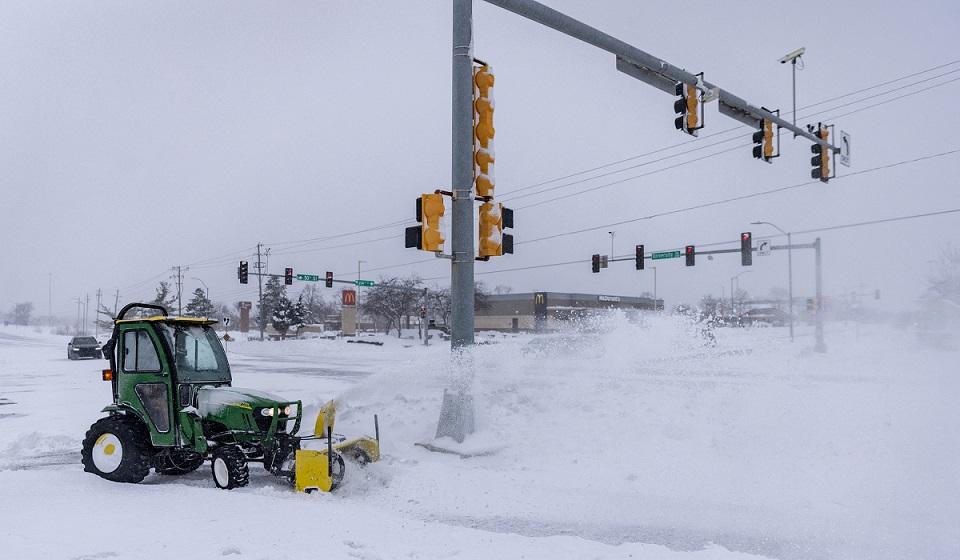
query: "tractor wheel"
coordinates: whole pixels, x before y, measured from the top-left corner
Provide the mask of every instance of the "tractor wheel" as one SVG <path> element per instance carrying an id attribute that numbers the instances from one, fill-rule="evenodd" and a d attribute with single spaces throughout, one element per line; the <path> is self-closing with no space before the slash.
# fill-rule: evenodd
<path id="1" fill-rule="evenodd" d="M 81 456 L 84 471 L 93 473 L 110 481 L 129 483 L 140 483 L 149 473 L 152 449 L 147 431 L 139 419 L 127 416 L 111 416 L 99 420 L 91 426 L 84 439 Z"/>
<path id="2" fill-rule="evenodd" d="M 214 481 L 218 488 L 229 490 L 234 488 L 247 486 L 249 474 L 246 458 L 241 449 L 234 446 L 223 446 L 215 449 L 212 455 L 211 467 Z"/>
<path id="3" fill-rule="evenodd" d="M 155 471 L 160 474 L 165 475 L 180 475 L 187 474 L 196 470 L 203 464 L 204 460 L 203 455 L 193 452 L 172 452 L 158 456 L 155 465 Z"/>

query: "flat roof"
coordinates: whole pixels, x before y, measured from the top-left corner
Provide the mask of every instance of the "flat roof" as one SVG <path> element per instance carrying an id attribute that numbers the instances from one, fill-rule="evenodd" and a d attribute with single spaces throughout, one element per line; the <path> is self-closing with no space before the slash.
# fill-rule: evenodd
<path id="1" fill-rule="evenodd" d="M 118 324 L 124 323 L 145 322 L 169 322 L 182 323 L 205 324 L 213 324 L 219 322 L 214 319 L 194 317 L 172 316 L 155 315 L 150 317 L 118 320 L 114 322 Z"/>

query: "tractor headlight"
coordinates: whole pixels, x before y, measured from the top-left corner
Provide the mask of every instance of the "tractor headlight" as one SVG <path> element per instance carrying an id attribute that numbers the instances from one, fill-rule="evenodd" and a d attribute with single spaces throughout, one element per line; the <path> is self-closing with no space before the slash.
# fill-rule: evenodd
<path id="1" fill-rule="evenodd" d="M 262 408 L 259 413 L 263 416 L 272 417 L 274 413 L 274 409 L 272 408 Z"/>
<path id="2" fill-rule="evenodd" d="M 290 416 L 292 411 L 292 405 L 287 405 L 284 409 L 283 411 L 285 416 Z"/>

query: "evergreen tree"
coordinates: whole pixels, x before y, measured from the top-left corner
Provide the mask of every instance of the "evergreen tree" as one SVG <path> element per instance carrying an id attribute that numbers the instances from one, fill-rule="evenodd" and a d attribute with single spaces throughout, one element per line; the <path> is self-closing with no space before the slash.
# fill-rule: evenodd
<path id="1" fill-rule="evenodd" d="M 162 306 L 169 311 L 173 309 L 173 305 L 176 301 L 176 294 L 172 292 L 172 290 L 168 282 L 162 280 L 156 288 L 156 295 L 153 301 L 149 302 L 153 304 Z M 154 314 L 152 311 L 150 314 Z"/>
<path id="2" fill-rule="evenodd" d="M 271 324 L 275 309 L 281 299 L 287 299 L 286 287 L 278 277 L 270 277 L 264 288 L 262 306 L 258 305 L 258 309 L 255 316 L 258 324 L 262 316 L 265 325 Z"/>
<path id="3" fill-rule="evenodd" d="M 202 288 L 197 288 L 193 294 L 193 298 L 189 301 L 185 307 L 185 315 L 193 317 L 199 317 L 214 318 L 216 309 L 212 302 L 207 297 Z"/>
<path id="4" fill-rule="evenodd" d="M 285 337 L 287 332 L 294 322 L 295 317 L 294 306 L 290 300 L 286 296 L 283 292 L 273 307 L 273 311 L 270 320 L 274 329 L 280 334 L 281 338 Z"/>
<path id="5" fill-rule="evenodd" d="M 291 310 L 290 321 L 292 326 L 300 327 L 307 323 L 312 323 L 313 321 L 308 320 L 311 312 L 310 311 L 305 304 L 303 294 L 298 297 L 297 303 L 292 306 Z"/>

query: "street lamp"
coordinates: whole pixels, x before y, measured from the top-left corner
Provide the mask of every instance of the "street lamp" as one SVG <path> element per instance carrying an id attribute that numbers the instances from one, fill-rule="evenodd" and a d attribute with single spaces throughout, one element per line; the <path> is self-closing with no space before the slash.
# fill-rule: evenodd
<path id="1" fill-rule="evenodd" d="M 355 331 L 357 336 L 359 337 L 359 328 L 361 323 L 360 318 L 360 291 L 361 269 L 361 263 L 368 263 L 364 260 L 358 260 L 358 271 L 356 291 L 356 311 L 355 315 L 356 319 L 356 326 Z"/>
<path id="2" fill-rule="evenodd" d="M 609 231 L 608 234 L 610 235 L 611 241 L 611 246 L 610 259 L 611 261 L 614 257 L 614 243 L 615 231 Z"/>
<path id="3" fill-rule="evenodd" d="M 191 279 L 199 281 L 204 287 L 206 294 L 207 299 L 209 299 L 209 289 L 208 287 L 202 279 L 195 277 L 191 277 Z"/>
<path id="4" fill-rule="evenodd" d="M 735 312 L 735 299 L 734 280 L 738 281 L 737 282 L 737 289 L 739 289 L 739 277 L 744 274 L 754 272 L 751 270 L 747 270 L 739 273 L 731 277 L 730 286 L 731 314 Z"/>
<path id="5" fill-rule="evenodd" d="M 793 300 L 792 273 L 792 248 L 791 233 L 785 231 L 773 223 L 765 221 L 756 221 L 750 223 L 753 225 L 768 225 L 774 228 L 787 237 L 788 261 L 788 295 L 789 329 L 791 342 L 794 342 L 794 323 Z"/>

